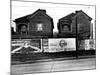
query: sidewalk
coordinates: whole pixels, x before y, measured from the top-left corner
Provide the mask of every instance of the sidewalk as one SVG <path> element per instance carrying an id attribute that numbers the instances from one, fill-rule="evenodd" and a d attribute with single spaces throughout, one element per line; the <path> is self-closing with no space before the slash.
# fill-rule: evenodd
<path id="1" fill-rule="evenodd" d="M 78 56 L 78 58 L 74 57 L 69 57 L 57 58 L 52 58 L 46 59 L 34 60 L 29 60 L 24 62 L 18 61 L 12 61 L 11 65 L 12 64 L 13 65 L 26 64 L 30 64 L 28 63 L 32 64 L 30 63 L 35 63 L 48 62 L 58 61 L 65 60 L 74 60 L 81 59 L 92 58 L 96 58 L 96 56 L 94 55 L 88 55 L 86 56 Z"/>

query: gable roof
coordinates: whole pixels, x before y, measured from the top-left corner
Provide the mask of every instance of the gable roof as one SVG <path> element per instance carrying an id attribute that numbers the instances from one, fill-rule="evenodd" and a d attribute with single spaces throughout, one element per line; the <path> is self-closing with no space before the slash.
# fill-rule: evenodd
<path id="1" fill-rule="evenodd" d="M 60 25 L 59 22 L 63 20 L 70 20 L 68 21 L 72 20 L 73 17 L 77 16 L 77 14 L 81 12 L 87 16 L 89 21 L 91 21 L 93 19 L 86 14 L 86 13 L 81 10 L 77 11 L 74 12 L 76 13 L 72 13 L 66 16 L 59 19 L 58 26 L 57 24 L 58 29 L 60 29 Z"/>
<path id="2" fill-rule="evenodd" d="M 29 18 L 27 19 L 30 19 L 40 13 L 45 16 L 49 18 L 49 19 L 53 19 L 47 14 L 46 15 L 46 10 L 40 9 L 39 9 L 33 13 L 27 17 Z"/>
<path id="3" fill-rule="evenodd" d="M 86 13 L 81 10 L 80 11 L 76 11 L 76 15 L 77 14 L 80 12 L 81 12 L 88 17 L 88 20 L 91 21 L 93 19 L 91 17 L 86 14 Z"/>
<path id="4" fill-rule="evenodd" d="M 71 18 L 75 16 L 75 13 L 72 13 L 64 17 L 59 19 L 60 20 L 73 19 Z"/>
<path id="5" fill-rule="evenodd" d="M 41 13 L 47 17 L 51 19 L 53 19 L 48 15 L 46 14 L 46 10 L 40 9 L 38 9 L 38 10 L 31 14 L 18 18 L 13 21 L 16 22 L 29 22 L 29 19 L 36 15 L 36 14 Z"/>
<path id="6" fill-rule="evenodd" d="M 91 21 L 93 19 L 91 17 L 86 14 L 86 13 L 81 10 L 77 11 L 74 12 L 76 13 L 72 13 L 58 20 L 62 20 L 71 19 L 79 13 L 81 12 L 86 15 L 89 19 L 87 20 Z"/>

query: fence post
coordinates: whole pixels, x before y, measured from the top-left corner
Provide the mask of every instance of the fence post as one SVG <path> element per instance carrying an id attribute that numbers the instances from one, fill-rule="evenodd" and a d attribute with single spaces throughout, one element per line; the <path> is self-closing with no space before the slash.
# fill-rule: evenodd
<path id="1" fill-rule="evenodd" d="M 77 20 L 77 16 L 76 18 L 76 58 L 78 58 L 78 29 L 77 26 L 78 28 Z"/>

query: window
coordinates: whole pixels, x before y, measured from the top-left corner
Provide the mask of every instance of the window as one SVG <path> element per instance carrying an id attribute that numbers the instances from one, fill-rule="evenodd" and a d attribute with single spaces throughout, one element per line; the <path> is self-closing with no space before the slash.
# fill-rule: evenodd
<path id="1" fill-rule="evenodd" d="M 37 23 L 37 31 L 42 31 L 43 29 L 43 24 L 39 23 L 38 25 Z"/>
<path id="2" fill-rule="evenodd" d="M 70 31 L 71 30 L 70 25 L 66 24 L 63 25 L 63 30 L 66 31 Z"/>
<path id="3" fill-rule="evenodd" d="M 21 27 L 21 32 L 26 32 L 27 31 L 27 27 L 24 25 L 22 26 Z"/>
<path id="4" fill-rule="evenodd" d="M 27 32 L 27 26 L 23 24 L 21 24 L 20 27 L 20 33 L 24 35 L 25 34 L 26 36 Z"/>

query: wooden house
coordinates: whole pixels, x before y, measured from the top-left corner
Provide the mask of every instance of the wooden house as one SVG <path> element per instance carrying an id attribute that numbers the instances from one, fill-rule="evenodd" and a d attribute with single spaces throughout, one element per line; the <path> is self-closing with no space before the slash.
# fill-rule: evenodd
<path id="1" fill-rule="evenodd" d="M 73 38 L 77 36 L 75 35 L 79 36 L 79 39 L 85 39 L 90 38 L 90 32 L 91 22 L 92 18 L 87 15 L 86 13 L 81 10 L 79 11 L 74 12 L 76 13 L 72 13 L 60 19 L 59 18 L 58 27 L 59 33 L 58 37 L 61 38 L 63 37 L 64 39 L 64 37 Z"/>
<path id="2" fill-rule="evenodd" d="M 26 16 L 15 19 L 14 21 L 16 24 L 16 35 L 13 35 L 12 38 L 41 38 L 52 37 L 53 35 L 53 28 L 54 28 L 53 24 L 53 20 L 50 16 L 46 14 L 46 10 L 40 9 L 39 9 L 33 13 L 29 15 L 26 15 Z"/>

